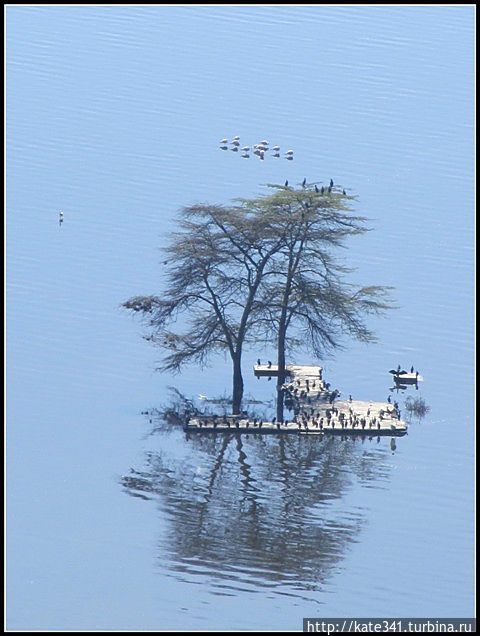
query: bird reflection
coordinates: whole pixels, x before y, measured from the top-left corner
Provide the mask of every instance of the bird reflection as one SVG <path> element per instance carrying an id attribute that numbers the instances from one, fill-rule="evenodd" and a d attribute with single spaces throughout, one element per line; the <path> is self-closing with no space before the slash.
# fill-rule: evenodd
<path id="1" fill-rule="evenodd" d="M 356 540 L 366 521 L 366 511 L 342 501 L 355 480 L 367 487 L 383 487 L 391 469 L 385 459 L 391 451 L 387 442 L 375 437 L 359 439 L 331 437 L 238 435 L 232 434 L 186 435 L 176 427 L 163 427 L 160 435 L 165 437 L 160 450 L 146 454 L 146 467 L 140 471 L 133 469 L 120 480 L 125 492 L 132 496 L 156 499 L 161 515 L 170 521 L 159 545 L 159 562 L 181 580 L 190 580 L 191 574 L 202 575 L 214 593 L 225 593 L 225 589 L 259 591 L 266 590 L 303 596 L 306 590 L 321 590 L 335 566 L 343 557 L 350 543 Z M 182 447 L 181 459 L 167 448 Z"/>

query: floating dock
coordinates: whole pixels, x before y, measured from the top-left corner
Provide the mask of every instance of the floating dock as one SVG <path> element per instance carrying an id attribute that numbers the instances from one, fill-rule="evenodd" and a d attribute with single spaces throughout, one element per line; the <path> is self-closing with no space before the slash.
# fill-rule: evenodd
<path id="1" fill-rule="evenodd" d="M 286 406 L 294 411 L 294 417 L 281 422 L 250 419 L 242 415 L 232 416 L 203 415 L 191 418 L 184 428 L 190 432 L 222 432 L 260 434 L 274 434 L 285 433 L 326 435 L 327 434 L 376 436 L 380 435 L 401 436 L 407 433 L 407 424 L 400 419 L 400 413 L 397 407 L 388 402 L 380 402 L 338 399 L 341 393 L 337 391 L 330 391 L 330 385 L 322 379 L 322 367 L 316 366 L 288 365 L 286 371 L 288 381 L 283 386 Z M 258 377 L 278 377 L 278 367 L 273 365 L 255 365 L 254 374 Z"/>

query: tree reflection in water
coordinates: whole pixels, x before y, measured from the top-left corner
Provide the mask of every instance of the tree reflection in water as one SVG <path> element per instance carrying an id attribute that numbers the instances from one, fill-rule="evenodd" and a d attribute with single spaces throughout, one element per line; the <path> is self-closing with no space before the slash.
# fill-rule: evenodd
<path id="1" fill-rule="evenodd" d="M 144 470 L 132 470 L 120 480 L 127 494 L 157 500 L 167 523 L 166 539 L 161 544 L 162 570 L 167 566 L 171 574 L 183 580 L 194 580 L 196 575 L 207 579 L 212 591 L 225 595 L 231 590 L 265 591 L 267 587 L 278 592 L 298 595 L 303 590 L 321 590 L 331 571 L 345 554 L 350 543 L 356 541 L 366 519 L 366 510 L 343 501 L 356 480 L 368 487 L 385 487 L 389 476 L 389 440 L 377 438 L 350 438 L 307 436 L 279 436 L 198 434 L 185 438 L 181 431 L 172 427 L 162 432 L 162 451 L 148 453 Z"/>

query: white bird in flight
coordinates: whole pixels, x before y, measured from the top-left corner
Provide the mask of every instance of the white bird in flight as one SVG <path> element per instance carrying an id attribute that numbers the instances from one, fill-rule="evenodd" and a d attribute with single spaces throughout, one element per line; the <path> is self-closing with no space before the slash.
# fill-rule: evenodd
<path id="1" fill-rule="evenodd" d="M 206 400 L 208 399 L 207 396 L 203 395 L 204 394 L 199 394 L 198 397 L 198 399 L 202 400 Z"/>

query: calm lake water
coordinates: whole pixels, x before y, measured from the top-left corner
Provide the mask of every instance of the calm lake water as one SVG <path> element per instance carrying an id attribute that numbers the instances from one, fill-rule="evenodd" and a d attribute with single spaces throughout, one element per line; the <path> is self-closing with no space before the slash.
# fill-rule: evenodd
<path id="1" fill-rule="evenodd" d="M 473 615 L 474 324 L 473 311 L 473 7 L 17 7 L 7 7 L 7 604 L 9 629 L 152 629 L 301 629 L 302 616 L 405 616 L 458 617 Z M 323 364 L 327 381 L 357 399 L 385 400 L 392 366 L 418 367 L 426 381 L 398 398 L 421 394 L 432 410 L 391 448 L 391 440 L 186 438 L 182 431 L 164 426 L 155 435 L 144 411 L 166 402 L 170 385 L 189 395 L 217 395 L 230 390 L 230 365 L 218 357 L 205 372 L 192 367 L 176 378 L 154 372 L 160 354 L 141 339 L 142 327 L 119 307 L 131 295 L 160 292 L 164 282 L 159 249 L 174 226 L 178 208 L 196 202 L 222 203 L 263 192 L 265 182 L 299 182 L 305 177 L 311 181 L 336 181 L 359 195 L 357 210 L 372 219 L 373 232 L 351 243 L 345 257 L 358 268 L 355 281 L 394 286 L 398 309 L 373 323 L 380 341 L 368 347 L 350 342 L 333 360 L 315 361 L 306 350 L 293 361 Z M 263 138 L 296 151 L 295 161 L 246 159 L 218 149 L 218 140 L 236 135 L 249 145 Z M 246 391 L 260 399 L 272 399 L 274 382 L 256 381 L 250 370 L 258 355 L 272 358 L 274 348 L 245 355 Z"/>

